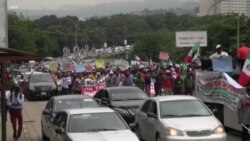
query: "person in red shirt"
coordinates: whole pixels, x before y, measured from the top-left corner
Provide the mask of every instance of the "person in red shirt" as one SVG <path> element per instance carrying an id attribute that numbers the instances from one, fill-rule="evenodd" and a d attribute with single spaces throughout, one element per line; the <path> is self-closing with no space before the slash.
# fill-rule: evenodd
<path id="1" fill-rule="evenodd" d="M 237 56 L 238 64 L 240 65 L 241 71 L 243 67 L 248 54 L 249 48 L 244 42 L 240 47 L 240 48 L 237 49 Z"/>
<path id="2" fill-rule="evenodd" d="M 173 84 L 172 75 L 170 70 L 166 70 L 162 83 L 163 93 L 162 95 L 172 95 L 173 93 L 172 88 L 173 90 Z"/>

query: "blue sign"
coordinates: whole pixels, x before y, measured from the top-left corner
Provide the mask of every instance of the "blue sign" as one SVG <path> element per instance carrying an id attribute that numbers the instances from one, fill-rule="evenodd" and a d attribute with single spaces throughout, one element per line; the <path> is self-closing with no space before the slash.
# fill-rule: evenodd
<path id="1" fill-rule="evenodd" d="M 76 64 L 75 68 L 75 72 L 78 73 L 84 72 L 85 70 L 85 68 L 83 64 Z"/>
<path id="2" fill-rule="evenodd" d="M 214 58 L 210 59 L 212 60 L 213 71 L 216 72 L 233 72 L 233 67 L 232 60 L 231 56 L 227 56 L 229 57 Z"/>

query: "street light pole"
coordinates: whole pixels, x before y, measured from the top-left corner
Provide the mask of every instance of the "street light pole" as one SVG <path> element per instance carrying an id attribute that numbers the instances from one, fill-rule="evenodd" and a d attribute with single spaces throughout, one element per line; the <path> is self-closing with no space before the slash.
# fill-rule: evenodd
<path id="1" fill-rule="evenodd" d="M 67 19 L 72 22 L 75 28 L 75 47 L 79 46 L 77 45 L 78 39 L 77 40 L 78 36 L 78 28 L 79 20 L 76 24 L 72 19 L 66 17 L 65 19 Z"/>
<path id="2" fill-rule="evenodd" d="M 237 48 L 239 48 L 240 44 L 240 15 L 238 15 L 237 24 Z"/>

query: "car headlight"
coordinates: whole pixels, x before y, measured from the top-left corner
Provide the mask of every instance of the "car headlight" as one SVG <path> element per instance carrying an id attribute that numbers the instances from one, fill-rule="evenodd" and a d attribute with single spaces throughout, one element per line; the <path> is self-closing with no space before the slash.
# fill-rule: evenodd
<path id="1" fill-rule="evenodd" d="M 167 128 L 166 131 L 166 135 L 169 136 L 183 136 L 184 135 L 182 131 L 174 128 Z"/>
<path id="2" fill-rule="evenodd" d="M 225 132 L 224 128 L 221 124 L 220 126 L 216 127 L 213 131 L 214 134 L 220 134 Z"/>

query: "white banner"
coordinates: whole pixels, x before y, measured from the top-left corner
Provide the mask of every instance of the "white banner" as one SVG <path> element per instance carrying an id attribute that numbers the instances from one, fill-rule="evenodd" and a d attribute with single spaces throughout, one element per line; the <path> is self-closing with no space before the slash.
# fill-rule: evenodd
<path id="1" fill-rule="evenodd" d="M 241 86 L 227 74 L 226 73 L 214 72 L 196 72 L 196 81 L 195 88 L 196 86 L 195 96 L 201 99 L 202 101 L 207 102 L 218 103 L 222 104 L 226 106 L 230 109 L 234 111 L 237 111 L 238 102 L 239 102 L 241 96 L 245 95 L 246 92 L 244 87 Z"/>
<path id="2" fill-rule="evenodd" d="M 182 32 L 176 32 L 176 47 L 193 47 L 195 43 L 198 43 L 196 42 L 200 41 L 200 46 L 202 47 L 206 47 L 207 45 L 207 31 L 184 31 Z"/>
<path id="3" fill-rule="evenodd" d="M 6 48 L 7 46 L 7 23 L 6 19 L 7 13 L 6 14 L 7 9 L 6 0 L 0 0 L 0 22 L 1 20 L 0 25 L 0 47 L 2 47 Z"/>

